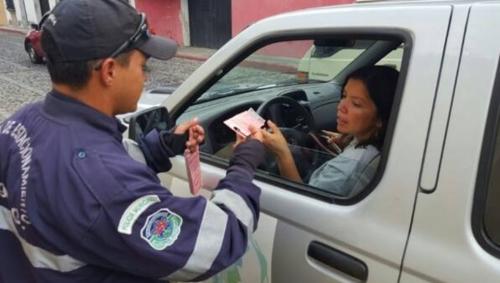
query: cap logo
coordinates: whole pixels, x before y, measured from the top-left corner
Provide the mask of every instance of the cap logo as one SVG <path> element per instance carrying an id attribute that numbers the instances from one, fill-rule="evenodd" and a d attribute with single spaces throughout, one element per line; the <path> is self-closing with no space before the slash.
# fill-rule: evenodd
<path id="1" fill-rule="evenodd" d="M 46 21 L 50 22 L 51 25 L 54 26 L 57 24 L 57 19 L 54 14 L 50 14 L 47 18 Z"/>

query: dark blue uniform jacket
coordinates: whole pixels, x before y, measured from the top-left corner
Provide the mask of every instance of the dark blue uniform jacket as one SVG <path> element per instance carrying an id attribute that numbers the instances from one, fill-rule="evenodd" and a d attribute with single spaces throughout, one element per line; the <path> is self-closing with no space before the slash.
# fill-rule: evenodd
<path id="1" fill-rule="evenodd" d="M 132 159 L 122 145 L 123 126 L 115 119 L 107 116 L 73 99 L 53 91 L 47 95 L 45 101 L 27 106 L 0 124 L 0 283 L 39 282 L 55 283 L 80 282 L 158 282 L 172 280 L 200 280 L 210 276 L 236 261 L 245 251 L 249 234 L 254 230 L 258 219 L 260 189 L 251 183 L 262 150 L 262 144 L 252 139 L 236 148 L 225 178 L 220 181 L 210 201 L 203 197 L 181 198 L 172 195 L 160 182 L 154 171 L 145 165 Z M 160 141 L 159 132 L 152 132 L 148 137 L 150 154 L 157 157 L 169 152 Z"/>

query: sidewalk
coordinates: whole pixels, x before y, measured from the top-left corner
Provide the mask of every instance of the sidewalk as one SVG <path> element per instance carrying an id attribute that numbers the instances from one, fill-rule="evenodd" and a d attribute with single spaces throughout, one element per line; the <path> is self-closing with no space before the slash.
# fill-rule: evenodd
<path id="1" fill-rule="evenodd" d="M 8 26 L 0 26 L 0 31 L 12 32 L 15 33 L 23 34 L 23 35 L 27 34 L 29 30 L 27 29 L 22 28 L 18 27 Z"/>
<path id="2" fill-rule="evenodd" d="M 189 47 L 179 47 L 177 52 L 176 57 L 186 59 L 196 60 L 200 61 L 204 61 L 207 59 L 217 51 L 214 49 L 195 47 L 191 47 L 187 46 Z"/>
<path id="3" fill-rule="evenodd" d="M 217 50 L 207 48 L 193 47 L 179 47 L 177 52 L 176 57 L 180 58 L 200 61 L 204 61 L 212 55 Z M 0 26 L 0 31 L 10 32 L 25 35 L 27 34 L 29 30 L 22 28 L 10 26 Z"/>

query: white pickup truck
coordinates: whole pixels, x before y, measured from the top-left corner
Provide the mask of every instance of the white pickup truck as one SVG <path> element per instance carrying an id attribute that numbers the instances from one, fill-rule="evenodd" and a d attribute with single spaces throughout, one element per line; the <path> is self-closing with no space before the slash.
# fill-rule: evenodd
<path id="1" fill-rule="evenodd" d="M 277 121 L 280 126 L 289 130 L 289 142 L 296 148 L 313 151 L 302 138 L 303 134 L 319 129 L 336 130 L 335 114 L 346 75 L 363 66 L 386 63 L 390 53 L 391 65 L 400 71 L 397 92 L 375 176 L 367 186 L 355 194 L 344 196 L 322 189 L 290 181 L 279 176 L 271 159 L 262 165 L 255 181 L 262 189 L 260 226 L 249 242 L 249 250 L 241 261 L 213 278 L 209 282 L 271 282 L 275 283 L 304 282 L 318 283 L 327 282 L 500 282 L 500 272 L 500 54 L 500 1 L 410 1 L 402 2 L 359 3 L 298 11 L 272 17 L 253 24 L 220 49 L 198 69 L 162 104 L 169 109 L 170 120 L 178 123 L 197 115 L 208 134 L 202 149 L 202 170 L 205 195 L 224 174 L 234 135 L 222 122 L 236 113 L 253 108 Z M 342 59 L 342 67 L 330 81 L 315 80 L 301 70 L 297 77 L 298 64 L 304 64 L 304 56 L 314 46 L 331 54 L 315 56 L 318 60 L 352 48 L 361 49 Z M 172 170 L 161 179 L 176 194 L 189 195 L 184 159 L 177 156 Z M 301 174 L 307 175 L 316 165 L 304 162 Z"/>

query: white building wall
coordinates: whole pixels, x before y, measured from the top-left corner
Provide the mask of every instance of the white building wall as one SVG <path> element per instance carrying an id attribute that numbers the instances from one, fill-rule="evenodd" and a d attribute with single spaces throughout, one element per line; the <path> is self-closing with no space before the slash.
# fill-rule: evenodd
<path id="1" fill-rule="evenodd" d="M 1 11 L 6 15 L 7 24 L 10 24 L 12 21 L 10 13 L 11 12 L 6 9 L 2 9 L 5 11 Z M 1 1 L 3 0 L 0 0 Z"/>
<path id="2" fill-rule="evenodd" d="M 15 11 L 15 15 L 17 20 L 17 24 L 21 26 L 27 26 L 28 24 L 27 19 L 27 15 L 25 5 L 25 0 L 14 0 Z"/>
<path id="3" fill-rule="evenodd" d="M 17 19 L 20 21 L 22 20 L 21 11 L 21 4 L 20 0 L 14 0 L 15 14 Z"/>
<path id="4" fill-rule="evenodd" d="M 49 0 L 49 3 L 50 9 L 53 9 L 57 3 L 59 1 L 55 0 Z"/>
<path id="5" fill-rule="evenodd" d="M 189 13 L 188 0 L 181 0 L 181 5 L 180 20 L 182 29 L 183 39 L 183 45 L 185 46 L 189 46 L 191 45 L 190 40 L 190 32 L 189 17 Z"/>
<path id="6" fill-rule="evenodd" d="M 41 18 L 41 14 L 40 5 L 38 0 L 23 0 L 25 4 L 28 22 L 38 23 L 39 22 Z"/>
<path id="7" fill-rule="evenodd" d="M 5 8 L 5 12 L 7 23 L 8 25 L 12 25 L 17 24 L 16 20 L 15 13 L 13 13 L 10 11 L 6 9 Z"/>

